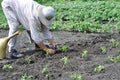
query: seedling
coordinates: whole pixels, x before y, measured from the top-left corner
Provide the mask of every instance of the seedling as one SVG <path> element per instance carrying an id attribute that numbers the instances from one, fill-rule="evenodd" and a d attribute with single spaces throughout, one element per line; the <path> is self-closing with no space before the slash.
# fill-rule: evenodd
<path id="1" fill-rule="evenodd" d="M 86 50 L 85 49 L 82 53 L 82 58 L 83 58 L 87 57 L 88 51 Z"/>
<path id="2" fill-rule="evenodd" d="M 29 65 L 30 63 L 32 60 L 31 61 L 31 56 L 27 56 L 26 55 L 25 60 Z"/>
<path id="3" fill-rule="evenodd" d="M 100 48 L 102 52 L 102 54 L 105 54 L 106 52 L 106 47 L 100 47 Z"/>
<path id="4" fill-rule="evenodd" d="M 45 66 L 42 70 L 43 75 L 44 73 L 46 78 L 48 78 L 50 74 L 49 71 L 47 74 L 48 67 L 48 65 L 45 65 Z M 45 74 L 45 73 L 46 73 L 46 74 Z"/>
<path id="5" fill-rule="evenodd" d="M 99 65 L 94 68 L 94 72 L 99 73 L 103 70 L 104 70 L 105 67 L 103 65 Z"/>
<path id="6" fill-rule="evenodd" d="M 44 65 L 46 66 L 42 69 L 42 73 L 45 73 L 48 69 L 48 65 Z"/>
<path id="7" fill-rule="evenodd" d="M 64 67 L 68 62 L 68 57 L 64 57 L 60 60 L 62 60 L 64 64 L 63 67 L 64 69 Z"/>
<path id="8" fill-rule="evenodd" d="M 110 41 L 114 47 L 119 47 L 120 45 L 120 43 L 116 41 L 116 40 L 112 38 Z"/>
<path id="9" fill-rule="evenodd" d="M 22 76 L 20 80 L 34 80 L 34 76 L 25 74 L 23 75 Z"/>
<path id="10" fill-rule="evenodd" d="M 112 62 L 114 62 L 114 57 L 112 56 L 108 56 L 108 59 Z"/>
<path id="11" fill-rule="evenodd" d="M 75 79 L 76 80 L 83 80 L 81 75 L 80 75 L 75 72 L 71 74 L 70 77 L 71 78 Z"/>
<path id="12" fill-rule="evenodd" d="M 115 63 L 120 62 L 120 55 L 119 55 L 115 57 L 109 56 L 110 61 Z"/>
<path id="13" fill-rule="evenodd" d="M 65 53 L 69 50 L 68 49 L 67 45 L 65 45 L 61 47 L 60 50 Z"/>
<path id="14" fill-rule="evenodd" d="M 47 51 L 45 54 L 46 58 L 47 57 L 50 55 Z"/>
<path id="15" fill-rule="evenodd" d="M 2 69 L 5 70 L 9 70 L 13 69 L 12 64 L 6 64 L 4 65 L 3 65 Z"/>

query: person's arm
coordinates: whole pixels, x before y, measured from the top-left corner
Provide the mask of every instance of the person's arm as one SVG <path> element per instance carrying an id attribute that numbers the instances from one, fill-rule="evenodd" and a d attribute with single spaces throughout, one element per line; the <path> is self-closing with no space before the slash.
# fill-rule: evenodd
<path id="1" fill-rule="evenodd" d="M 55 53 L 55 50 L 47 48 L 43 42 L 43 38 L 44 39 L 41 35 L 40 31 L 36 22 L 34 21 L 36 20 L 31 20 L 29 25 L 30 25 L 31 36 L 32 38 L 35 42 L 36 43 L 37 43 L 40 48 L 45 51 L 51 54 Z"/>
<path id="2" fill-rule="evenodd" d="M 57 44 L 55 42 L 53 38 L 51 39 L 47 39 L 49 43 L 52 47 L 54 49 L 58 48 L 57 47 Z"/>
<path id="3" fill-rule="evenodd" d="M 43 50 L 46 52 L 48 52 L 50 54 L 54 54 L 55 52 L 55 50 L 51 49 L 46 47 L 43 42 L 39 42 L 41 43 L 38 43 L 38 46 Z"/>
<path id="4" fill-rule="evenodd" d="M 45 27 L 43 31 L 44 37 L 47 41 L 48 39 L 49 44 L 53 47 L 52 48 L 56 49 L 54 48 L 57 48 L 57 46 L 55 42 L 51 32 L 49 28 L 47 27 L 46 29 Z"/>

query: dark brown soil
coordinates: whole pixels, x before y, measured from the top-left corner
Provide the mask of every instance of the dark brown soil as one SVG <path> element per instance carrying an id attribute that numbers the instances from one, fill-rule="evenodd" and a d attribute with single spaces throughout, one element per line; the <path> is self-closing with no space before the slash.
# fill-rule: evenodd
<path id="1" fill-rule="evenodd" d="M 118 33 L 111 33 L 107 34 L 99 33 L 83 33 L 69 32 L 63 31 L 53 32 L 56 41 L 58 45 L 58 48 L 63 47 L 61 46 L 66 45 L 68 46 L 68 50 L 66 53 L 60 52 L 62 51 L 57 51 L 57 53 L 53 55 L 47 56 L 40 50 L 35 50 L 34 45 L 34 43 L 29 43 L 29 41 L 25 31 L 23 31 L 21 35 L 18 36 L 18 50 L 22 53 L 26 55 L 25 57 L 18 59 L 9 59 L 9 58 L 2 60 L 0 60 L 0 80 L 25 80 L 23 79 L 23 75 L 25 76 L 26 73 L 27 77 L 31 75 L 34 79 L 33 80 L 78 80 L 80 79 L 71 78 L 70 76 L 73 72 L 82 76 L 83 80 L 120 80 L 120 63 L 112 63 L 109 59 L 108 57 L 111 56 L 115 57 L 115 56 L 119 55 L 120 51 L 120 47 L 114 47 L 110 41 L 113 38 L 119 42 L 120 40 L 120 34 Z M 105 68 L 99 73 L 95 73 L 94 70 L 94 68 L 98 65 L 104 65 Z M 8 30 L 0 30 L 0 37 L 4 37 L 7 36 L 8 32 Z M 14 68 L 6 70 L 2 69 L 5 64 L 12 64 L 12 67 Z M 84 58 L 82 58 L 82 53 L 85 49 L 86 50 L 88 51 L 88 55 Z M 60 60 L 64 57 L 68 57 L 68 61 L 66 65 L 65 66 L 62 60 Z M 100 48 L 102 46 L 106 47 L 106 53 L 103 54 Z M 26 56 L 31 56 L 30 61 L 31 59 L 30 63 L 27 63 L 27 61 L 25 61 Z M 46 65 L 48 65 L 47 66 L 46 70 L 42 73 L 43 69 Z M 26 80 L 30 80 L 32 79 L 24 79 Z"/>

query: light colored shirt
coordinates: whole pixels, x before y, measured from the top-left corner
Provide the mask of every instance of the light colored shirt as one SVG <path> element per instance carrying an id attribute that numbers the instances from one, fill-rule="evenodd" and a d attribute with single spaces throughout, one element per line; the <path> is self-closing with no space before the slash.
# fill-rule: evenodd
<path id="1" fill-rule="evenodd" d="M 49 28 L 52 22 L 52 20 L 49 21 L 44 23 L 44 18 L 42 22 L 42 18 L 45 17 L 41 14 L 40 14 L 43 7 L 46 7 L 42 5 L 41 5 L 36 2 L 32 0 L 3 0 L 4 6 L 8 6 L 12 9 L 8 9 L 13 11 L 12 12 L 16 15 L 16 17 L 21 24 L 26 28 L 24 29 L 30 30 L 32 38 L 36 43 L 38 43 L 44 40 L 45 39 L 51 39 L 52 37 L 51 31 L 49 31 Z M 43 30 L 41 27 L 41 23 L 43 23 L 45 25 Z M 38 18 L 39 16 L 39 20 Z"/>

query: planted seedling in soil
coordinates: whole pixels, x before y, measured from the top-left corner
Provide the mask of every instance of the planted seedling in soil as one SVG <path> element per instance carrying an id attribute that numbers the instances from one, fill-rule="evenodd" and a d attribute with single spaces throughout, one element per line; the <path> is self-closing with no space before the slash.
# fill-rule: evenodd
<path id="1" fill-rule="evenodd" d="M 50 56 L 50 55 L 47 51 L 45 54 L 46 57 Z"/>
<path id="2" fill-rule="evenodd" d="M 4 70 L 8 71 L 12 69 L 13 69 L 13 68 L 12 64 L 4 64 L 2 68 Z"/>
<path id="3" fill-rule="evenodd" d="M 95 73 L 99 73 L 103 71 L 105 68 L 103 65 L 99 65 L 95 67 L 94 70 Z"/>
<path id="4" fill-rule="evenodd" d="M 67 45 L 63 45 L 60 49 L 61 52 L 66 53 L 68 50 L 68 46 Z"/>
<path id="5" fill-rule="evenodd" d="M 114 62 L 114 57 L 112 56 L 108 56 L 108 59 L 112 62 Z"/>
<path id="6" fill-rule="evenodd" d="M 111 62 L 116 63 L 120 62 L 120 55 L 119 55 L 115 57 L 110 56 L 108 57 Z"/>
<path id="7" fill-rule="evenodd" d="M 113 47 L 119 47 L 120 45 L 120 43 L 114 39 L 113 38 L 109 41 L 112 43 Z"/>
<path id="8" fill-rule="evenodd" d="M 49 74 L 50 76 L 49 71 L 47 74 L 48 69 L 48 65 L 44 65 L 46 66 L 42 69 L 42 73 L 45 74 L 45 78 L 49 78 Z"/>
<path id="9" fill-rule="evenodd" d="M 100 48 L 102 52 L 102 54 L 105 54 L 106 52 L 106 47 L 100 47 Z"/>
<path id="10" fill-rule="evenodd" d="M 20 80 L 34 80 L 34 76 L 25 74 L 23 75 L 22 76 Z"/>
<path id="11" fill-rule="evenodd" d="M 48 65 L 44 65 L 46 66 L 42 69 L 42 73 L 45 73 L 48 69 Z"/>
<path id="12" fill-rule="evenodd" d="M 70 77 L 71 78 L 77 80 L 83 80 L 81 75 L 80 75 L 75 72 L 71 74 Z"/>
<path id="13" fill-rule="evenodd" d="M 31 61 L 31 56 L 27 56 L 26 55 L 25 60 L 29 65 L 30 63 L 32 60 Z"/>
<path id="14" fill-rule="evenodd" d="M 82 58 L 86 58 L 88 53 L 87 49 L 86 51 L 85 49 L 82 53 Z"/>
<path id="15" fill-rule="evenodd" d="M 68 56 L 67 58 L 66 56 L 61 59 L 62 60 L 64 64 L 63 65 L 63 69 L 68 62 Z"/>

